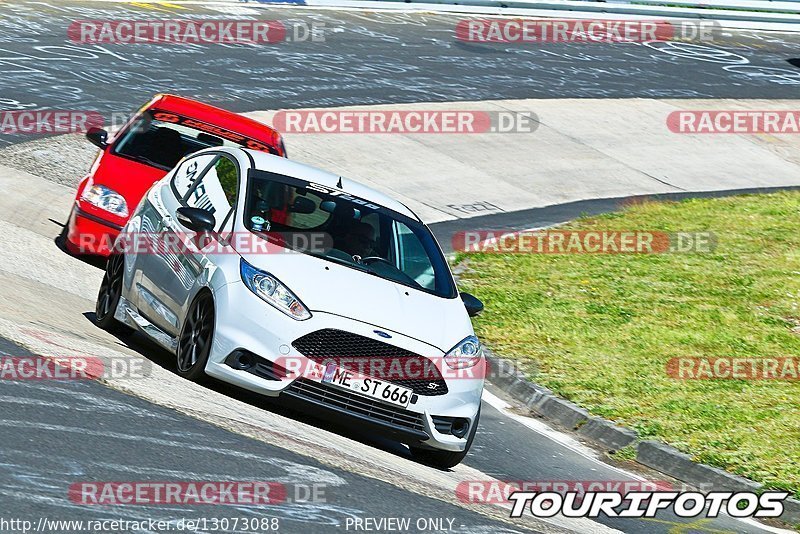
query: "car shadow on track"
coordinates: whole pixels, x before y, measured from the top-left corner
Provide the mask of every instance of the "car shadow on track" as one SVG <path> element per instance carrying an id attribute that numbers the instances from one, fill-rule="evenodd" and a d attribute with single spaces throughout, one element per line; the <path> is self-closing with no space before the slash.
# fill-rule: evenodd
<path id="1" fill-rule="evenodd" d="M 66 223 L 62 223 L 50 218 L 47 220 L 62 228 L 60 233 L 54 238 L 53 242 L 58 249 L 65 254 L 77 260 L 97 268 L 104 270 L 107 262 L 107 259 L 103 257 L 94 255 L 83 255 L 81 256 L 75 255 L 69 252 L 66 247 L 66 237 L 67 227 Z"/>

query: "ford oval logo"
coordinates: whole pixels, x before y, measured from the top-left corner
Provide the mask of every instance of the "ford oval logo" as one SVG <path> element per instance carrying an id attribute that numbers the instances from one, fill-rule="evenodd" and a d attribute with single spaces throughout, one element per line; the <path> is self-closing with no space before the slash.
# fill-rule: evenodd
<path id="1" fill-rule="evenodd" d="M 377 334 L 379 336 L 386 339 L 392 338 L 393 337 L 389 334 L 385 332 L 378 330 L 374 330 L 373 332 Z"/>

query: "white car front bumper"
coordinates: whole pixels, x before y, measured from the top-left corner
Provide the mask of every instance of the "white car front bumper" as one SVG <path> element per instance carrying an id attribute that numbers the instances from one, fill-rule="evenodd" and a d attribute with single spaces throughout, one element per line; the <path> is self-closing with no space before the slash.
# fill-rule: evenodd
<path id="1" fill-rule="evenodd" d="M 310 319 L 299 321 L 292 319 L 261 300 L 240 283 L 232 283 L 219 288 L 215 293 L 217 323 L 213 344 L 206 371 L 210 376 L 260 394 L 295 398 L 326 408 L 344 418 L 368 424 L 376 430 L 402 442 L 456 452 L 462 451 L 466 448 L 468 432 L 461 438 L 448 432 L 446 418 L 465 419 L 472 426 L 478 412 L 483 386 L 483 378 L 456 378 L 444 372 L 447 393 L 431 395 L 415 387 L 416 392 L 407 408 L 391 405 L 306 378 L 270 378 L 269 370 L 270 364 L 307 359 L 293 344 L 298 338 L 322 330 L 331 330 L 352 334 L 373 340 L 379 340 L 375 333 L 376 326 L 324 312 L 313 312 Z M 443 352 L 412 338 L 392 332 L 391 343 L 381 342 L 432 359 L 438 367 L 442 365 Z M 243 370 L 230 366 L 229 356 L 238 351 L 246 351 L 264 360 L 264 365 Z"/>

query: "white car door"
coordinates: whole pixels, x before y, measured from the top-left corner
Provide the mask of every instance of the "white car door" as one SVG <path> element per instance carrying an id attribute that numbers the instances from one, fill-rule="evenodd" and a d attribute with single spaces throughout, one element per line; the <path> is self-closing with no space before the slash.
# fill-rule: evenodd
<path id="1" fill-rule="evenodd" d="M 153 232 L 152 246 L 150 252 L 136 262 L 142 266 L 138 287 L 138 309 L 149 321 L 174 337 L 179 333 L 181 312 L 195 280 L 201 271 L 200 264 L 193 254 L 184 254 L 194 233 L 178 224 L 175 213 L 182 206 L 200 207 L 195 196 L 203 197 L 203 179 L 210 171 L 219 157 L 219 153 L 204 153 L 187 159 L 180 164 L 172 179 L 151 195 L 153 207 L 158 220 L 151 222 L 148 228 L 142 228 L 142 232 Z"/>

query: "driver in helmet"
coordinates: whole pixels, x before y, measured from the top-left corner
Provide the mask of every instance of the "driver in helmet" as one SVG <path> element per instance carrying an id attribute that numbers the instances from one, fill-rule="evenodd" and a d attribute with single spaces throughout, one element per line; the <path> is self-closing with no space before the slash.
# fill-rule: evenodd
<path id="1" fill-rule="evenodd" d="M 353 256 L 358 256 L 362 258 L 379 255 L 374 229 L 370 224 L 362 222 L 356 222 L 349 228 L 347 232 L 337 245 L 337 248 Z"/>

